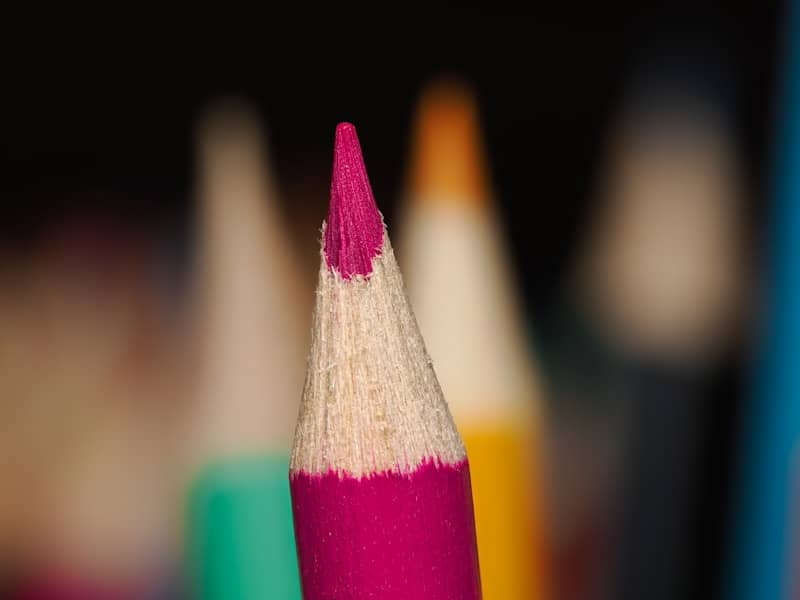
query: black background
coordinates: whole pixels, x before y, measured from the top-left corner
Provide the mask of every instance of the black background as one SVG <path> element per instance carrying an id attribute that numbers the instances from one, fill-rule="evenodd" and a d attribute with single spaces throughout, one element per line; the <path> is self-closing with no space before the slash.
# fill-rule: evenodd
<path id="1" fill-rule="evenodd" d="M 395 204 L 401 193 L 414 104 L 422 83 L 441 73 L 464 76 L 478 91 L 494 183 L 526 294 L 535 307 L 548 300 L 565 268 L 584 221 L 606 133 L 632 82 L 642 74 L 694 71 L 694 78 L 706 81 L 728 113 L 744 158 L 745 180 L 751 185 L 756 232 L 762 211 L 780 44 L 782 7 L 769 3 L 737 10 L 696 3 L 690 7 L 631 11 L 611 8 L 558 16 L 490 15 L 480 8 L 436 12 L 412 9 L 379 15 L 309 16 L 222 14 L 212 27 L 185 24 L 153 34 L 148 27 L 96 28 L 91 36 L 69 31 L 57 40 L 28 40 L 30 55 L 21 52 L 7 78 L 4 138 L 7 172 L 2 233 L 6 239 L 22 238 L 84 206 L 100 207 L 129 219 L 175 223 L 177 237 L 186 231 L 192 176 L 191 123 L 208 100 L 220 94 L 241 94 L 255 102 L 265 118 L 279 185 L 292 211 L 303 210 L 302 203 L 324 216 L 334 125 L 345 119 L 357 125 L 376 197 L 391 227 Z"/>

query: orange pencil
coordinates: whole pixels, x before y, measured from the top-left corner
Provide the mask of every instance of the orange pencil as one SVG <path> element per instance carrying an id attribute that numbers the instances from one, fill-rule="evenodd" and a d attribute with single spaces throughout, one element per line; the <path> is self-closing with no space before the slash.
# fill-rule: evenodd
<path id="1" fill-rule="evenodd" d="M 540 396 L 525 335 L 526 327 L 517 311 L 515 295 L 489 186 L 476 101 L 469 87 L 447 79 L 429 86 L 423 93 L 417 113 L 411 159 L 411 181 L 403 231 L 400 259 L 407 271 L 409 294 L 454 416 L 470 455 L 483 589 L 487 599 L 526 599 L 545 597 L 542 518 L 539 497 Z"/>

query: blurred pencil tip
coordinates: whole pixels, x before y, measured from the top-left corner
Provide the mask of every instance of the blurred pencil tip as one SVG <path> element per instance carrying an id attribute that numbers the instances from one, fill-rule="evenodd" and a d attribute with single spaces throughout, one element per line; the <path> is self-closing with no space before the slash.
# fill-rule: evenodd
<path id="1" fill-rule="evenodd" d="M 483 204 L 489 197 L 485 161 L 482 145 L 477 102 L 473 89 L 463 80 L 449 76 L 432 81 L 422 92 L 417 111 L 411 163 L 411 189 L 414 197 L 426 202 L 466 202 L 472 204 Z"/>

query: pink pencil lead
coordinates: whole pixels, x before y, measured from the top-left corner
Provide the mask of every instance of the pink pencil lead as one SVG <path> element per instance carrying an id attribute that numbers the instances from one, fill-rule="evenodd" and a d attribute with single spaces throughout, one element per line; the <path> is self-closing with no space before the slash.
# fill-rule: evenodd
<path id="1" fill-rule="evenodd" d="M 367 173 L 355 127 L 349 123 L 340 123 L 336 130 L 329 213 L 324 236 L 324 250 L 328 267 L 337 272 L 346 280 L 356 275 L 368 276 L 372 271 L 372 259 L 379 254 L 383 239 L 383 224 L 381 215 L 377 208 Z"/>

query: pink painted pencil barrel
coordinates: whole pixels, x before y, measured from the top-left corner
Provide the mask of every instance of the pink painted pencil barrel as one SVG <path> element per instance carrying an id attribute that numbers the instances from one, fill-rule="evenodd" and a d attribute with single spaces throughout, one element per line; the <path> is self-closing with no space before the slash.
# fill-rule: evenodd
<path id="1" fill-rule="evenodd" d="M 383 220 L 375 204 L 354 126 L 345 123 L 337 126 L 329 218 L 324 226 L 320 274 L 307 376 L 295 438 L 290 476 L 298 554 L 304 597 L 308 600 L 378 598 L 432 600 L 481 598 L 468 460 L 442 394 L 408 302 Z"/>
<path id="2" fill-rule="evenodd" d="M 475 553 L 472 506 L 468 466 L 465 462 L 455 466 L 438 466 L 428 462 L 410 474 L 382 473 L 366 478 L 340 477 L 335 471 L 322 476 L 298 473 L 293 480 L 294 510 L 304 518 L 297 519 L 296 536 L 301 558 L 301 570 L 306 598 L 479 598 Z"/>

